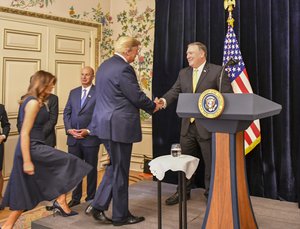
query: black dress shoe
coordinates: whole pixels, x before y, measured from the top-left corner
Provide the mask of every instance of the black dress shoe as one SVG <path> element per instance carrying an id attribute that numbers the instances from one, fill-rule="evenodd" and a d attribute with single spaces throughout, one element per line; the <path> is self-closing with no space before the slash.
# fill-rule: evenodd
<path id="1" fill-rule="evenodd" d="M 114 221 L 111 223 L 115 226 L 120 226 L 130 224 L 135 224 L 143 221 L 146 219 L 142 216 L 139 217 L 137 216 L 130 215 L 126 220 L 120 221 Z"/>
<path id="2" fill-rule="evenodd" d="M 85 214 L 90 216 L 91 215 L 92 215 L 94 209 L 91 205 L 90 203 L 86 208 L 85 210 Z"/>
<path id="3" fill-rule="evenodd" d="M 179 196 L 178 192 L 175 192 L 173 195 L 166 199 L 166 202 L 165 200 L 166 205 L 174 205 L 179 203 Z M 191 196 L 190 192 L 187 192 L 187 200 L 189 200 Z"/>
<path id="4" fill-rule="evenodd" d="M 92 208 L 92 215 L 94 219 L 103 224 L 111 224 L 112 222 L 112 220 L 105 216 L 104 212 L 102 211 L 100 211 L 94 208 Z"/>
<path id="5" fill-rule="evenodd" d="M 80 201 L 77 201 L 72 199 L 68 204 L 68 205 L 70 208 L 80 204 Z"/>

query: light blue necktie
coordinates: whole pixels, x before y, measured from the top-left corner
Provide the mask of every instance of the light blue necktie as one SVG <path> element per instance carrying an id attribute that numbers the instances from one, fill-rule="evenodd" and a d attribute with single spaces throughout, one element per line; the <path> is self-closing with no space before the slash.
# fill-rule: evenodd
<path id="1" fill-rule="evenodd" d="M 83 89 L 83 94 L 81 100 L 81 107 L 82 107 L 86 99 L 87 95 L 87 90 L 85 89 Z"/>

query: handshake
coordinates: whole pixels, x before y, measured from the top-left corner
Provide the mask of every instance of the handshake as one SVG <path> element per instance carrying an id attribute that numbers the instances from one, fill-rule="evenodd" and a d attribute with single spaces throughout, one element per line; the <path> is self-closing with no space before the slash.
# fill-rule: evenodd
<path id="1" fill-rule="evenodd" d="M 160 110 L 161 109 L 167 108 L 166 107 L 166 103 L 165 99 L 161 98 L 159 100 L 157 97 L 154 99 L 154 103 L 156 104 L 155 110 L 154 108 L 154 113 Z"/>

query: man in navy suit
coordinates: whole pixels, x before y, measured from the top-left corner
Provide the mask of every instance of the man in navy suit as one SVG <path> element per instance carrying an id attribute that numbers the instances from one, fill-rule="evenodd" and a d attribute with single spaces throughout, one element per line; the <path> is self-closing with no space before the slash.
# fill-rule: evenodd
<path id="1" fill-rule="evenodd" d="M 137 79 L 134 69 L 130 64 L 134 61 L 138 53 L 140 42 L 132 37 L 120 37 L 115 44 L 115 55 L 102 63 L 97 71 L 96 78 L 96 94 L 97 99 L 90 130 L 92 135 L 95 135 L 107 142 L 110 148 L 109 152 L 111 164 L 107 167 L 94 199 L 91 204 L 93 217 L 100 222 L 108 224 L 111 223 L 116 226 L 138 223 L 144 220 L 144 217 L 133 216 L 128 209 L 128 189 L 129 171 L 132 147 L 132 143 L 141 141 L 142 139 L 140 116 L 139 110 L 142 109 L 151 114 L 159 109 L 159 105 L 149 99 L 140 88 Z M 112 199 L 113 199 L 112 212 L 112 221 L 103 214 L 107 210 Z"/>
<path id="2" fill-rule="evenodd" d="M 92 82 L 94 78 L 94 70 L 90 67 L 84 67 L 81 72 L 81 86 L 71 90 L 68 99 L 66 106 L 65 106 L 63 118 L 67 137 L 68 152 L 82 159 L 86 162 L 93 166 L 92 170 L 87 176 L 87 196 L 84 200 L 88 201 L 93 199 L 95 195 L 97 183 L 97 173 L 98 153 L 100 144 L 100 140 L 95 136 L 93 136 L 82 134 L 87 132 L 87 128 L 91 121 L 95 105 L 96 99 L 95 88 Z M 72 200 L 67 204 L 71 207 L 79 204 L 82 196 L 82 181 L 72 193 Z"/>
<path id="3" fill-rule="evenodd" d="M 0 131 L 0 203 L 2 203 L 2 197 L 3 179 L 2 170 L 3 166 L 4 150 L 4 143 L 7 139 L 10 131 L 10 124 L 8 118 L 7 113 L 5 109 L 4 105 L 0 104 L 0 119 L 1 127 L 2 131 Z M 0 208 L 1 211 L 4 208 Z"/>

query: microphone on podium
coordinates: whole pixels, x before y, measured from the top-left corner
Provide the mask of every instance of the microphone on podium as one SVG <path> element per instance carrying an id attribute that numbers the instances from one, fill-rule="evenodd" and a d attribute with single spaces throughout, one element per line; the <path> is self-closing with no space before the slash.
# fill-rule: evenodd
<path id="1" fill-rule="evenodd" d="M 232 56 L 229 60 L 222 68 L 219 79 L 219 91 L 221 94 L 222 84 L 222 80 L 224 73 L 224 71 L 227 67 L 232 66 L 233 66 L 239 63 L 239 60 L 233 59 Z"/>

